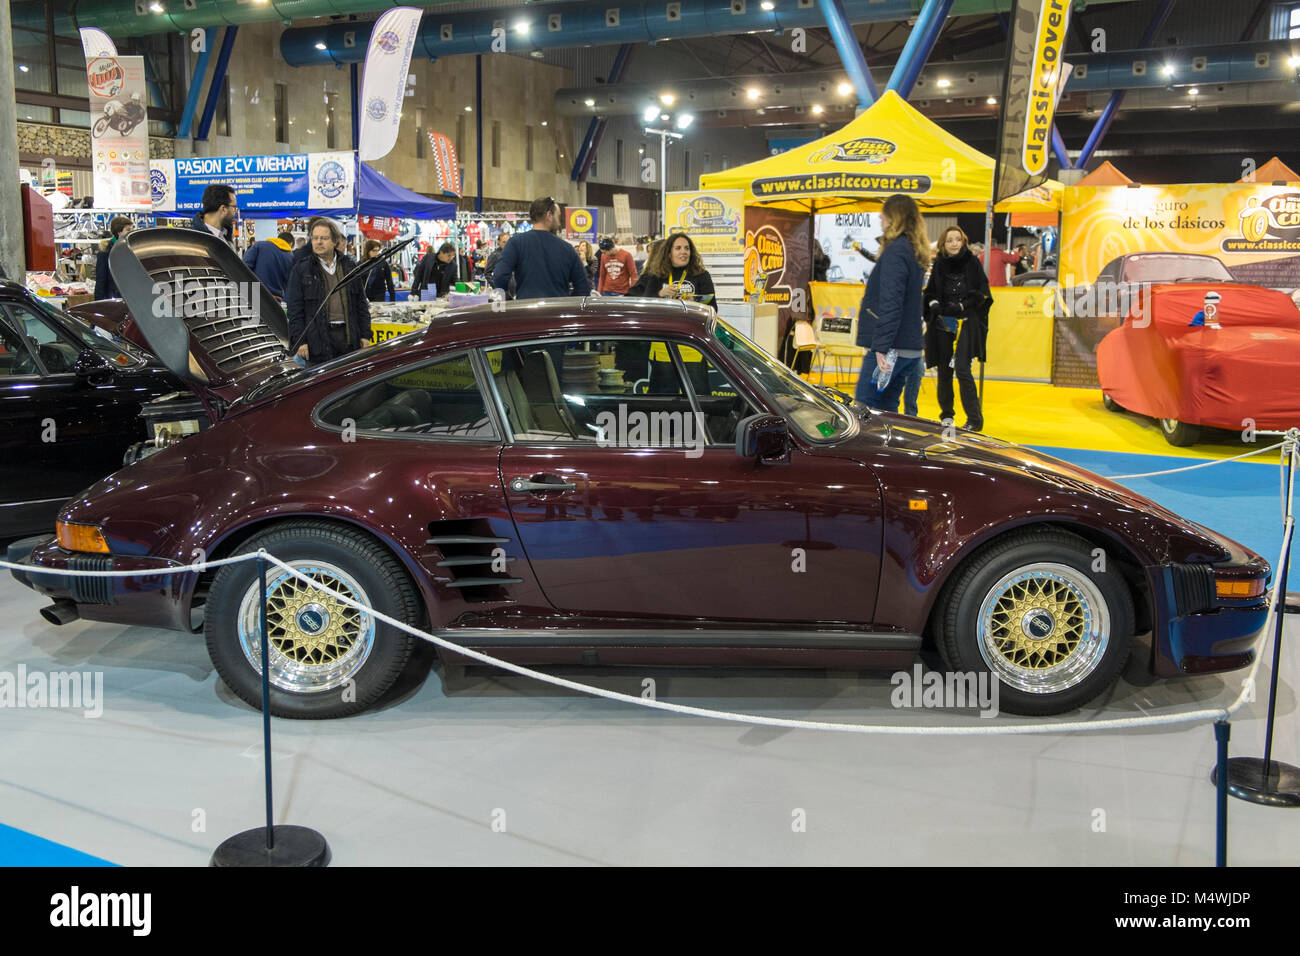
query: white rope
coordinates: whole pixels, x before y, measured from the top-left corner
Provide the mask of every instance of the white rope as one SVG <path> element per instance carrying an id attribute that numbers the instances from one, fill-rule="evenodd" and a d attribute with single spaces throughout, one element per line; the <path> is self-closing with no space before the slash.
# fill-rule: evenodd
<path id="1" fill-rule="evenodd" d="M 255 555 L 240 555 L 234 557 L 190 564 L 179 565 L 152 570 L 98 571 L 42 568 L 0 560 L 0 568 L 19 571 L 27 575 L 42 577 L 47 576 L 96 577 L 148 577 L 181 574 L 245 562 L 256 557 Z M 113 557 L 110 555 L 90 555 L 94 557 Z"/>
<path id="2" fill-rule="evenodd" d="M 1283 447 L 1287 442 L 1281 442 L 1237 456 L 1203 462 L 1199 464 L 1160 471 L 1113 476 L 1103 476 L 1113 481 L 1157 476 L 1189 471 L 1223 464 L 1248 458 Z"/>

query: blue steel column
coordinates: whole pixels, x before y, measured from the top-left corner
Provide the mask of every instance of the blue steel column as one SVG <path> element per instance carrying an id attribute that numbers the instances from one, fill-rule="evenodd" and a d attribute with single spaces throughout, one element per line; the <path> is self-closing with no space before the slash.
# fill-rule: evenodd
<path id="1" fill-rule="evenodd" d="M 601 117 L 593 117 L 589 124 L 587 133 L 575 159 L 574 165 L 571 171 L 571 182 L 583 182 L 587 176 L 608 121 Z M 617 52 L 615 59 L 607 78 L 606 85 L 611 85 L 620 82 L 625 71 L 633 44 L 622 44 Z"/>
<path id="2" fill-rule="evenodd" d="M 857 94 L 859 110 L 864 110 L 872 105 L 878 96 L 878 90 L 845 12 L 842 0 L 819 0 L 830 33 L 850 81 L 854 87 Z"/>
<path id="3" fill-rule="evenodd" d="M 476 92 L 475 112 L 476 120 L 476 133 L 477 191 L 475 202 L 475 212 L 482 212 L 483 208 L 483 123 L 482 119 L 483 111 L 482 82 L 482 54 L 477 54 L 475 60 Z"/>
<path id="4" fill-rule="evenodd" d="M 354 61 L 350 66 L 351 123 L 352 147 L 355 151 L 359 149 L 359 138 L 360 116 L 358 105 L 359 98 L 358 83 L 359 66 Z"/>
<path id="5" fill-rule="evenodd" d="M 229 61 L 239 27 L 231 26 L 225 29 L 222 45 L 214 71 L 196 139 L 202 141 L 207 140 L 211 125 L 214 117 L 220 91 L 226 77 Z"/>
<path id="6" fill-rule="evenodd" d="M 1062 170 L 1072 169 L 1067 148 L 1062 136 L 1054 122 L 1052 130 L 1052 147 Z"/>
<path id="7" fill-rule="evenodd" d="M 914 55 L 896 89 L 903 100 L 908 98 L 914 85 L 926 63 L 945 24 L 954 0 L 927 0 L 925 10 L 934 7 L 934 11 L 919 41 Z M 920 21 L 914 31 L 920 29 Z"/>
<path id="8" fill-rule="evenodd" d="M 887 83 L 886 89 L 898 92 L 905 99 L 908 93 L 902 91 L 903 82 L 913 63 L 919 56 L 922 65 L 927 58 L 933 45 L 933 40 L 922 50 L 925 37 L 930 31 L 939 9 L 943 7 L 943 16 L 938 18 L 941 27 L 953 0 L 927 0 L 921 11 Z"/>
<path id="9" fill-rule="evenodd" d="M 1109 128 L 1122 103 L 1126 90 L 1114 90 L 1089 136 L 1075 164 L 1075 168 L 1084 168 Z M 1176 0 L 1162 0 L 1161 4 L 1153 16 L 1138 47 L 1144 49 L 1149 47 L 1156 33 L 1161 29 L 1174 6 Z"/>
<path id="10" fill-rule="evenodd" d="M 204 31 L 204 43 L 195 65 L 187 95 L 182 117 L 177 132 L 178 137 L 188 138 L 192 135 L 193 121 L 206 72 L 211 48 L 214 41 L 215 30 L 207 27 Z"/>

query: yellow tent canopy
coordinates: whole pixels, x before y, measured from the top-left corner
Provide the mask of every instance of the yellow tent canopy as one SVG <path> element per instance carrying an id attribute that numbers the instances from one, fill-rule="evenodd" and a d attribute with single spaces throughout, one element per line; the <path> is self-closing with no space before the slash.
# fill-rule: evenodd
<path id="1" fill-rule="evenodd" d="M 773 157 L 700 177 L 701 190 L 744 189 L 745 202 L 804 212 L 848 212 L 877 210 L 885 198 L 897 192 L 911 195 L 926 212 L 984 212 L 993 190 L 994 159 L 958 140 L 913 108 L 893 91 L 886 91 L 872 106 L 835 133 Z M 1050 180 L 1042 186 L 998 203 L 998 212 L 1041 212 L 1059 210 L 1063 186 Z"/>

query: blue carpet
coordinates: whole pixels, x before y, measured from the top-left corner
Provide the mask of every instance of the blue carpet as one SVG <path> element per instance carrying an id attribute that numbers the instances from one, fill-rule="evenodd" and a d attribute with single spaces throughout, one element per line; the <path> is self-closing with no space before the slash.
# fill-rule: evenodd
<path id="1" fill-rule="evenodd" d="M 109 867 L 118 865 L 14 828 L 0 824 L 0 866 L 45 867 Z"/>
<path id="2" fill-rule="evenodd" d="M 1234 462 L 1158 477 L 1121 480 L 1121 484 L 1180 515 L 1214 530 L 1252 549 L 1273 564 L 1277 561 L 1282 538 L 1280 491 L 1280 471 L 1274 451 L 1257 461 Z M 1199 463 L 1195 460 L 1165 456 L 1047 447 L 1038 447 L 1040 451 L 1107 477 L 1164 470 Z M 1287 583 L 1289 591 L 1300 587 L 1300 573 L 1295 568 L 1294 556 Z"/>

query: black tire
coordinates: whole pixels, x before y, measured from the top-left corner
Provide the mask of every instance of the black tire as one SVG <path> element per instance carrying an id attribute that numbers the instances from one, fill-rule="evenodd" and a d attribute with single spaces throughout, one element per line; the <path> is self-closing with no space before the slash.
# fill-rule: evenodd
<path id="1" fill-rule="evenodd" d="M 1077 709 L 1111 688 L 1124 668 L 1133 642 L 1134 614 L 1131 593 L 1111 560 L 1104 571 L 1093 571 L 1094 549 L 1090 543 L 1060 530 L 1022 531 L 997 539 L 971 556 L 956 572 L 940 597 L 937 647 L 949 672 L 989 672 L 999 677 L 999 709 L 1016 715 L 1045 716 Z M 1031 634 L 1030 627 L 1049 627 L 1043 634 Z M 1071 644 L 1071 628 L 1083 633 Z"/>
<path id="2" fill-rule="evenodd" d="M 1109 394 L 1103 392 L 1102 399 L 1103 406 L 1107 411 L 1114 412 L 1124 412 L 1123 407 L 1116 402 Z"/>
<path id="3" fill-rule="evenodd" d="M 271 713 L 277 717 L 312 719 L 342 717 L 362 712 L 379 700 L 398 678 L 410 658 L 416 639 L 392 626 L 366 617 L 308 587 L 273 565 L 268 565 L 268 627 L 271 631 Z M 402 565 L 392 553 L 363 532 L 341 525 L 319 521 L 295 521 L 254 536 L 235 553 L 254 553 L 261 549 L 389 616 L 415 627 L 421 622 L 420 598 Z M 257 603 L 257 564 L 249 562 L 223 566 L 215 576 L 205 608 L 205 638 L 212 663 L 227 686 L 255 708 L 261 709 L 260 634 Z M 308 630 L 304 622 L 317 623 L 317 631 Z"/>
<path id="4" fill-rule="evenodd" d="M 1193 445 L 1199 441 L 1201 436 L 1201 430 L 1200 426 L 1188 424 L 1175 419 L 1160 419 L 1159 422 L 1162 433 L 1168 443 L 1174 446 L 1181 447 Z"/>
<path id="5" fill-rule="evenodd" d="M 93 135 L 100 136 L 108 129 L 109 123 L 109 118 L 106 116 L 102 116 L 95 120 L 93 128 Z"/>

